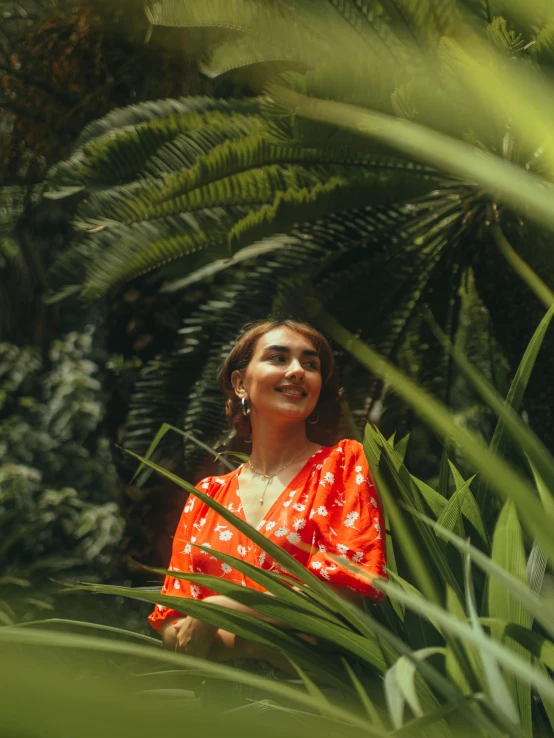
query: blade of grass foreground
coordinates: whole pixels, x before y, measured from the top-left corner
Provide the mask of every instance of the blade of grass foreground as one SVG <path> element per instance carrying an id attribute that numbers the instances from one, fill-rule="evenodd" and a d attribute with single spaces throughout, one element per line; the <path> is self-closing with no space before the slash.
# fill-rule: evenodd
<path id="1" fill-rule="evenodd" d="M 513 735 L 513 726 L 520 726 L 519 716 L 495 658 L 485 649 L 480 652 L 480 657 L 483 667 L 486 684 L 492 701 L 499 712 L 503 714 L 509 723 Z M 466 592 L 466 600 L 469 612 L 470 625 L 478 638 L 484 638 L 485 635 L 480 623 L 475 602 L 475 597 L 471 575 L 470 557 L 466 556 L 464 563 L 464 576 Z"/>
<path id="2" fill-rule="evenodd" d="M 98 637 L 53 633 L 31 629 L 20 630 L 0 628 L 0 643 L 24 646 L 39 646 L 82 650 L 134 656 L 155 661 L 182 669 L 201 667 L 204 674 L 233 682 L 239 682 L 248 686 L 257 687 L 262 683 L 265 690 L 273 695 L 277 701 L 280 698 L 293 701 L 309 709 L 314 705 L 311 696 L 282 681 L 264 679 L 257 675 L 221 664 L 171 652 L 164 649 L 155 649 Z M 327 702 L 319 707 L 323 714 L 334 720 L 339 720 L 366 731 L 368 735 L 377 737 L 386 736 L 385 732 L 376 728 L 351 711 Z"/>
<path id="3" fill-rule="evenodd" d="M 465 456 L 490 484 L 500 497 L 513 499 L 518 509 L 518 513 L 530 536 L 536 537 L 549 555 L 554 556 L 554 539 L 551 534 L 552 522 L 545 514 L 544 508 L 537 499 L 532 488 L 528 484 L 514 469 L 503 462 L 482 445 L 477 436 L 466 429 L 458 426 L 444 406 L 406 377 L 393 365 L 348 331 L 323 309 L 318 301 L 311 301 L 310 313 L 315 321 L 340 345 L 347 350 L 374 374 L 388 382 L 391 386 L 433 430 L 445 439 L 451 439 L 462 449 Z"/>
<path id="4" fill-rule="evenodd" d="M 523 586 L 527 586 L 526 571 L 526 557 L 522 532 L 517 513 L 512 502 L 508 501 L 504 505 L 497 521 L 493 535 L 491 557 L 496 564 L 521 582 Z M 499 584 L 497 579 L 489 577 L 488 584 L 488 615 L 492 618 L 496 618 L 529 628 L 531 623 L 530 615 L 524 605 L 517 600 L 508 589 Z M 507 674 L 505 680 L 512 697 L 518 705 L 523 734 L 528 737 L 532 734 L 531 692 L 528 684 Z M 504 644 L 525 659 L 530 659 L 529 654 L 508 637 L 503 640 Z M 491 625 L 491 635 L 500 641 L 498 630 Z"/>
<path id="5" fill-rule="evenodd" d="M 272 85 L 268 91 L 269 96 L 291 113 L 308 119 L 327 123 L 382 142 L 405 154 L 438 169 L 478 184 L 497 198 L 512 206 L 518 212 L 525 208 L 526 215 L 550 230 L 554 230 L 554 192 L 550 183 L 532 175 L 520 167 L 471 145 L 417 123 L 350 104 L 311 97 L 277 85 Z"/>
<path id="6" fill-rule="evenodd" d="M 519 408 L 541 345 L 554 313 L 554 305 L 552 305 L 537 328 L 528 346 L 505 401 L 490 384 L 452 344 L 432 319 L 428 317 L 428 322 L 436 337 L 450 355 L 484 401 L 492 408 L 499 418 L 489 449 L 494 455 L 500 454 L 504 444 L 504 433 L 508 432 L 521 450 L 529 456 L 551 489 L 554 489 L 554 459 L 546 448 L 529 427 L 525 425 L 516 412 Z M 480 509 L 484 507 L 487 491 L 490 485 L 482 486 L 477 499 Z"/>
<path id="7" fill-rule="evenodd" d="M 374 667 L 381 673 L 386 669 L 386 663 L 383 657 L 381 647 L 377 639 L 370 639 L 349 629 L 342 623 L 337 624 L 325 618 L 318 617 L 312 612 L 303 611 L 293 605 L 287 604 L 262 592 L 248 588 L 220 578 L 207 575 L 179 573 L 171 571 L 171 576 L 180 574 L 179 579 L 192 582 L 208 588 L 220 594 L 227 596 L 265 616 L 284 624 L 292 629 L 323 639 L 348 650 Z M 179 602 L 176 602 L 174 609 L 178 609 Z M 112 594 L 106 588 L 104 594 Z M 92 585 L 97 588 L 103 585 Z"/>
<path id="8" fill-rule="evenodd" d="M 474 563 L 490 576 L 495 577 L 526 609 L 554 639 L 554 611 L 531 592 L 527 587 L 497 564 L 493 560 L 466 541 L 429 518 L 414 510 L 410 510 L 411 514 L 417 516 L 427 524 L 438 532 L 464 555 L 469 555 Z"/>
<path id="9" fill-rule="evenodd" d="M 120 637 L 124 637 L 145 642 L 156 647 L 161 647 L 162 645 L 159 639 L 149 636 L 120 628 L 90 622 L 59 618 L 46 619 L 16 623 L 5 627 L 22 628 L 35 627 L 39 625 L 55 625 L 72 626 L 111 633 Z"/>
<path id="10" fill-rule="evenodd" d="M 199 619 L 217 628 L 224 629 L 286 656 L 293 652 L 299 664 L 318 674 L 331 684 L 344 688 L 344 678 L 337 673 L 337 665 L 332 659 L 310 647 L 301 639 L 270 623 L 251 615 L 217 605 L 183 597 L 179 599 L 179 609 L 182 613 Z M 172 608 L 177 604 L 174 596 L 163 595 L 122 587 L 106 585 L 74 585 L 70 589 L 125 597 L 154 604 L 160 604 Z"/>
<path id="11" fill-rule="evenodd" d="M 225 467 L 231 471 L 236 468 L 220 454 L 202 442 L 197 439 L 194 435 L 166 423 L 163 423 L 147 450 L 144 458 L 148 460 L 168 432 L 173 431 L 188 440 L 196 444 L 210 455 L 221 462 Z M 131 482 L 138 477 L 146 465 L 140 464 L 132 477 Z M 128 452 L 125 448 L 123 451 Z"/>
<path id="12" fill-rule="evenodd" d="M 545 679 L 542 673 L 498 643 L 480 633 L 475 633 L 473 629 L 464 622 L 458 620 L 438 606 L 423 599 L 412 595 L 395 585 L 380 580 L 376 585 L 389 596 L 398 598 L 410 609 L 424 618 L 436 620 L 444 630 L 450 632 L 461 639 L 467 644 L 471 644 L 478 650 L 485 651 L 496 659 L 502 666 L 542 691 L 545 696 L 549 701 L 554 703 L 554 686 L 549 679 Z"/>

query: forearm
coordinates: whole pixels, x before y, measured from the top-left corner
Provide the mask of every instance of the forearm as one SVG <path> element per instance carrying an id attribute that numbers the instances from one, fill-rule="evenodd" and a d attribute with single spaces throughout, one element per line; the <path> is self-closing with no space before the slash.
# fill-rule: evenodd
<path id="1" fill-rule="evenodd" d="M 227 631 L 219 630 L 211 650 L 208 657 L 210 661 L 221 662 L 240 660 L 260 660 L 265 661 L 291 676 L 298 676 L 295 670 L 287 659 L 273 651 Z"/>

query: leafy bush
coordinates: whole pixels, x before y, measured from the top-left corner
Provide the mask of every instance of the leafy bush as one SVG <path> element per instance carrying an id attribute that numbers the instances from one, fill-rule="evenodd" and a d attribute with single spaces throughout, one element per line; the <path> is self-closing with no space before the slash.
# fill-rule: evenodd
<path id="1" fill-rule="evenodd" d="M 70 333 L 53 343 L 47 360 L 43 360 L 35 349 L 0 344 L 0 559 L 4 585 L 40 584 L 59 568 L 86 571 L 89 577 L 107 573 L 123 529 L 118 510 L 118 480 L 112 463 L 109 442 L 101 429 L 104 410 L 98 367 L 93 360 L 93 332 L 89 330 L 82 333 Z M 14 614 L 6 605 L 0 615 L 4 620 L 13 618 Z"/>

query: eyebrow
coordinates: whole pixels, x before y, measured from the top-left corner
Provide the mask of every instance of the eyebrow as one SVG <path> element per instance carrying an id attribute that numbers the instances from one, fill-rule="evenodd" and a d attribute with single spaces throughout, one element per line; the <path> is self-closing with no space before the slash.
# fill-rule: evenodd
<path id="1" fill-rule="evenodd" d="M 280 345 L 270 345 L 265 348 L 264 351 L 278 351 L 284 353 L 290 353 L 290 349 L 288 347 Z M 309 350 L 307 349 L 302 351 L 301 355 L 306 356 L 311 356 L 319 358 L 319 353 L 314 350 Z"/>

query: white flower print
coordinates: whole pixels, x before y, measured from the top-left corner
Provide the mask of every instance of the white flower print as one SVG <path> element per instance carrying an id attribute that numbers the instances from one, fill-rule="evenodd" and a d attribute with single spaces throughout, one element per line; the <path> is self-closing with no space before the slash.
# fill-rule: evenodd
<path id="1" fill-rule="evenodd" d="M 233 536 L 233 532 L 229 530 L 225 530 L 220 532 L 219 537 L 220 540 L 225 541 L 231 540 Z"/>
<path id="2" fill-rule="evenodd" d="M 361 485 L 362 484 L 366 481 L 364 475 L 360 473 L 358 473 L 355 480 L 357 485 Z"/>
<path id="3" fill-rule="evenodd" d="M 296 532 L 291 532 L 287 537 L 287 541 L 293 544 L 298 544 L 301 540 L 301 536 Z"/>
<path id="4" fill-rule="evenodd" d="M 316 466 L 315 464 L 315 468 L 318 470 L 321 470 L 323 466 L 323 464 L 318 464 Z"/>
<path id="5" fill-rule="evenodd" d="M 311 568 L 318 570 L 322 568 L 322 563 L 318 561 L 314 561 L 312 562 L 311 563 Z"/>
<path id="6" fill-rule="evenodd" d="M 306 520 L 301 518 L 299 519 L 295 518 L 293 525 L 293 528 L 297 531 L 303 529 L 306 525 Z"/>
<path id="7" fill-rule="evenodd" d="M 326 544 L 321 543 L 317 545 L 319 546 L 318 547 L 320 552 L 324 553 L 328 550 L 327 549 L 325 545 Z"/>
<path id="8" fill-rule="evenodd" d="M 324 477 L 325 481 L 330 483 L 332 484 L 333 483 L 335 478 L 333 474 L 331 472 L 327 472 Z"/>
<path id="9" fill-rule="evenodd" d="M 219 484 L 224 484 L 224 480 L 218 477 L 216 477 L 216 479 L 214 481 Z"/>
<path id="10" fill-rule="evenodd" d="M 287 535 L 288 533 L 288 529 L 285 527 L 281 527 L 276 531 L 274 535 L 277 537 L 281 537 Z"/>
<path id="11" fill-rule="evenodd" d="M 293 491 L 289 492 L 289 497 L 294 497 L 294 496 L 297 492 L 297 490 L 291 490 Z"/>
<path id="12" fill-rule="evenodd" d="M 356 520 L 359 518 L 359 513 L 355 511 L 350 513 L 346 516 L 344 523 L 344 527 L 354 528 Z"/>
<path id="13" fill-rule="evenodd" d="M 353 555 L 352 560 L 355 563 L 359 563 L 363 561 L 364 557 L 364 552 L 360 551 L 358 551 Z"/>
<path id="14" fill-rule="evenodd" d="M 320 506 L 315 513 L 321 516 L 327 516 L 328 514 L 328 512 L 325 506 Z"/>
<path id="15" fill-rule="evenodd" d="M 375 522 L 373 527 L 379 532 L 380 532 L 380 524 L 379 522 Z"/>
<path id="16" fill-rule="evenodd" d="M 343 453 L 343 450 L 341 446 L 338 446 L 336 450 L 338 454 L 339 453 Z"/>
<path id="17" fill-rule="evenodd" d="M 165 606 L 157 604 L 156 606 L 158 610 L 158 611 L 162 612 L 167 609 Z"/>
<path id="18" fill-rule="evenodd" d="M 232 572 L 232 568 L 229 564 L 222 562 L 221 565 L 222 571 L 225 573 L 230 573 Z"/>
<path id="19" fill-rule="evenodd" d="M 238 545 L 237 547 L 237 551 L 240 556 L 246 556 L 247 551 L 246 547 L 242 545 Z"/>
<path id="20" fill-rule="evenodd" d="M 289 507 L 292 501 L 293 500 L 289 500 L 282 503 L 284 507 Z"/>
<path id="21" fill-rule="evenodd" d="M 321 568 L 320 572 L 322 577 L 327 580 L 329 580 L 330 577 L 329 576 L 327 569 L 323 568 Z"/>
<path id="22" fill-rule="evenodd" d="M 342 554 L 346 554 L 349 549 L 349 547 L 344 544 L 337 543 L 336 546 L 337 550 Z"/>
<path id="23" fill-rule="evenodd" d="M 306 505 L 300 503 L 296 503 L 293 505 L 293 509 L 299 512 L 301 512 L 305 510 L 306 509 Z"/>
<path id="24" fill-rule="evenodd" d="M 361 465 L 359 465 L 355 467 L 355 470 L 357 473 L 362 472 L 363 468 Z"/>
<path id="25" fill-rule="evenodd" d="M 180 553 L 186 554 L 190 554 L 192 549 L 191 544 L 187 542 L 182 552 Z"/>
<path id="26" fill-rule="evenodd" d="M 376 508 L 378 507 L 378 503 L 376 498 L 371 496 L 370 501 L 374 508 Z"/>
<path id="27" fill-rule="evenodd" d="M 333 504 L 335 506 L 343 507 L 345 505 L 346 501 L 344 495 L 345 494 L 340 494 L 335 500 Z"/>
<path id="28" fill-rule="evenodd" d="M 206 524 L 207 519 L 205 516 L 204 518 L 200 518 L 199 522 L 194 524 L 193 527 L 197 529 L 198 530 Z"/>
<path id="29" fill-rule="evenodd" d="M 275 527 L 276 523 L 277 522 L 271 521 L 266 524 L 266 530 L 269 531 L 270 531 Z"/>
<path id="30" fill-rule="evenodd" d="M 313 508 L 310 512 L 309 517 L 310 521 L 314 516 L 316 511 Z"/>
<path id="31" fill-rule="evenodd" d="M 264 563 L 266 558 L 266 552 L 262 552 L 258 558 L 259 564 L 261 567 Z"/>
<path id="32" fill-rule="evenodd" d="M 207 489 L 209 486 L 209 481 L 206 480 L 202 485 L 201 485 L 203 489 Z"/>
<path id="33" fill-rule="evenodd" d="M 173 586 L 174 589 L 179 590 L 180 590 L 181 587 L 180 582 L 178 579 L 174 579 Z"/>
<path id="34" fill-rule="evenodd" d="M 209 543 L 205 543 L 203 544 L 204 548 L 212 548 L 211 544 Z M 207 551 L 201 550 L 200 553 L 202 553 L 203 555 L 207 555 L 210 553 Z"/>
<path id="35" fill-rule="evenodd" d="M 227 508 L 229 511 L 234 513 L 235 511 L 233 503 L 231 501 L 227 507 Z"/>
<path id="36" fill-rule="evenodd" d="M 191 511 L 192 511 L 193 507 L 194 507 L 195 499 L 192 495 L 187 502 L 184 508 L 184 512 L 187 513 Z"/>
<path id="37" fill-rule="evenodd" d="M 190 586 L 190 592 L 192 597 L 195 598 L 199 598 L 200 594 L 200 588 L 198 585 L 192 584 Z"/>

